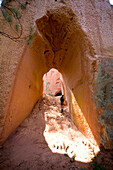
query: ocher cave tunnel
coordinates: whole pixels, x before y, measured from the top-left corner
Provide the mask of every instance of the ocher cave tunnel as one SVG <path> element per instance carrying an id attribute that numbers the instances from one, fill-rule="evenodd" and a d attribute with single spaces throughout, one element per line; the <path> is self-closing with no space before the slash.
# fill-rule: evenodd
<path id="1" fill-rule="evenodd" d="M 4 127 L 2 132 L 1 145 L 7 138 L 30 113 L 32 110 L 35 104 L 43 94 L 43 83 L 42 78 L 44 74 L 48 72 L 51 68 L 55 68 L 62 74 L 69 108 L 73 121 L 80 131 L 94 143 L 95 139 L 99 146 L 100 142 L 108 148 L 110 147 L 107 143 L 102 143 L 100 133 L 102 129 L 97 119 L 98 114 L 93 96 L 93 91 L 95 87 L 95 81 L 92 77 L 91 72 L 91 65 L 94 65 L 95 60 L 94 53 L 92 46 L 86 35 L 79 24 L 75 15 L 70 9 L 66 9 L 62 7 L 61 9 L 57 9 L 48 11 L 46 15 L 41 18 L 36 20 L 37 29 L 31 45 L 26 47 L 20 62 L 17 70 L 16 77 L 12 85 L 5 110 L 5 116 Z"/>

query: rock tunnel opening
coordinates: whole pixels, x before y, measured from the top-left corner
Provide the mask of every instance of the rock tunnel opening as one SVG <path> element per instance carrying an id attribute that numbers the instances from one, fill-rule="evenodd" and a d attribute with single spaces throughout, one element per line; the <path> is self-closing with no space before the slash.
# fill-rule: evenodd
<path id="1" fill-rule="evenodd" d="M 67 101 L 72 119 L 74 123 L 77 127 L 87 138 L 91 139 L 95 144 L 95 138 L 98 144 L 100 144 L 100 139 L 99 132 L 100 128 L 99 124 L 97 120 L 97 116 L 92 92 L 93 88 L 92 83 L 93 81 L 92 76 L 90 73 L 92 68 L 89 66 L 93 64 L 94 56 L 94 52 L 92 47 L 86 35 L 78 22 L 76 16 L 71 9 L 62 7 L 63 8 L 47 11 L 46 15 L 41 18 L 36 20 L 36 30 L 35 35 L 30 46 L 26 48 L 26 49 L 19 64 L 15 80 L 11 88 L 9 99 L 5 112 L 6 116 L 5 115 L 4 127 L 2 133 L 2 138 L 1 143 L 3 143 L 6 139 L 21 123 L 30 113 L 36 103 L 40 98 L 43 94 L 43 75 L 48 72 L 51 68 L 55 68 L 62 74 L 66 93 Z"/>
<path id="2" fill-rule="evenodd" d="M 39 33 L 46 44 L 46 48 L 44 51 L 44 56 L 46 60 L 46 65 L 49 69 L 54 68 L 58 69 L 61 73 L 63 77 L 63 81 L 65 86 L 66 95 L 70 110 L 72 118 L 72 119 L 78 128 L 88 137 L 95 143 L 94 134 L 91 132 L 92 122 L 90 122 L 90 109 L 87 109 L 90 102 L 88 98 L 84 94 L 86 90 L 89 95 L 90 93 L 88 87 L 87 80 L 88 76 L 89 76 L 86 69 L 85 71 L 85 65 L 87 65 L 88 58 L 86 58 L 90 55 L 93 58 L 94 53 L 90 43 L 87 39 L 85 34 L 78 22 L 76 17 L 70 9 L 69 10 L 68 8 L 66 12 L 64 8 L 61 8 L 61 10 L 58 9 L 47 11 L 47 14 L 41 18 L 36 20 L 37 32 L 38 33 Z"/>
<path id="3" fill-rule="evenodd" d="M 17 71 L 13 76 L 14 80 L 9 88 L 9 92 L 7 102 L 4 107 L 4 111 L 2 116 L 0 118 L 1 125 L 0 130 L 0 145 L 2 145 L 10 134 L 25 120 L 32 111 L 37 101 L 41 101 L 40 100 L 43 94 L 43 82 L 42 78 L 44 74 L 48 72 L 51 68 L 55 68 L 62 74 L 68 103 L 69 105 L 69 112 L 71 116 L 74 123 L 77 127 L 86 137 L 99 145 L 101 144 L 107 149 L 113 148 L 112 131 L 112 124 L 109 123 L 113 112 L 112 111 L 113 108 L 110 102 L 108 110 L 106 110 L 102 107 L 98 107 L 95 103 L 94 97 L 95 93 L 95 90 L 98 86 L 98 92 L 96 97 L 102 100 L 102 101 L 99 103 L 103 105 L 103 96 L 104 89 L 100 95 L 101 89 L 99 85 L 96 87 L 97 84 L 103 76 L 103 72 L 106 74 L 107 67 L 113 65 L 108 63 L 112 62 L 106 59 L 100 62 L 102 56 L 96 56 L 92 45 L 89 40 L 84 23 L 79 23 L 77 19 L 76 12 L 64 6 L 50 9 L 47 12 L 43 17 L 37 19 L 35 24 L 36 28 L 36 31 L 32 40 L 32 44 L 28 47 L 24 51 L 19 64 Z M 49 133 L 54 126 L 54 121 L 57 120 L 58 126 L 65 129 L 65 125 L 67 125 L 67 133 L 71 126 L 63 120 L 63 126 L 60 118 L 49 115 L 49 120 L 53 120 L 53 126 L 49 129 Z M 59 145 L 55 144 L 49 147 L 52 147 L 57 150 L 63 147 L 66 149 L 69 145 L 64 146 L 59 143 Z M 50 91 L 49 94 L 50 101 L 53 102 L 51 96 L 52 98 Z M 47 137 L 46 128 L 44 132 L 45 137 Z M 53 111 L 56 111 L 55 104 L 53 106 Z M 48 116 L 46 113 L 45 117 L 48 122 Z M 60 91 L 54 95 L 56 96 L 62 92 Z M 57 131 L 57 128 L 54 128 L 54 131 Z M 58 141 L 62 141 L 59 138 Z M 45 139 L 49 140 L 48 138 Z"/>
<path id="4" fill-rule="evenodd" d="M 62 88 L 64 88 L 62 80 L 61 76 L 62 78 L 62 76 L 58 70 L 53 68 L 51 69 L 45 74 L 44 73 L 43 80 L 43 94 L 45 94 L 53 96 L 60 96 L 64 93 L 64 89 Z"/>
<path id="5" fill-rule="evenodd" d="M 67 106 L 67 110 L 69 111 L 69 104 L 67 103 L 66 88 L 64 84 L 63 77 L 62 75 L 57 69 L 53 68 L 51 69 L 46 73 L 43 75 L 43 97 L 48 95 L 52 97 L 53 97 L 53 101 L 55 96 L 57 101 L 58 100 L 59 105 L 60 103 L 60 109 L 61 107 L 61 103 L 60 99 L 63 94 L 64 101 L 63 104 L 62 108 L 63 107 L 64 109 L 64 106 Z"/>

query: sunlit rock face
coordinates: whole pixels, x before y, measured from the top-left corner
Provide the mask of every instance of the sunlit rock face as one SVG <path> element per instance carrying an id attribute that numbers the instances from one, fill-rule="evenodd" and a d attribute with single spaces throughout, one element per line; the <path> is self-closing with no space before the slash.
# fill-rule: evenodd
<path id="1" fill-rule="evenodd" d="M 111 8 L 107 2 L 99 1 L 100 2 L 95 1 L 94 3 L 84 1 L 80 2 L 72 1 L 64 3 L 59 2 L 53 5 L 48 4 L 48 8 L 42 9 L 39 16 L 35 10 L 35 15 L 31 14 L 36 22 L 36 33 L 31 45 L 25 48 L 23 55 L 21 53 L 20 59 L 17 63 L 16 72 L 12 76 L 14 80 L 8 80 L 10 86 L 7 93 L 7 99 L 4 105 L 0 105 L 4 108 L 2 113 L 1 120 L 2 124 L 0 129 L 1 135 L 1 145 L 11 133 L 29 114 L 37 101 L 43 93 L 43 83 L 42 79 L 44 74 L 48 72 L 51 68 L 55 68 L 62 74 L 65 94 L 68 102 L 71 115 L 73 121 L 83 134 L 89 138 L 93 143 L 97 142 L 98 145 L 102 144 L 106 148 L 113 149 L 113 138 L 112 134 L 113 122 L 112 118 L 113 116 L 113 79 L 112 75 L 113 69 L 113 55 L 111 50 L 113 42 L 112 36 L 112 30 L 109 30 L 113 17 L 106 17 L 106 15 L 112 16 Z M 104 34 L 104 30 L 107 30 L 108 34 Z M 37 6 L 41 8 L 41 3 Z M 16 69 L 11 67 L 13 71 Z M 30 12 L 28 16 L 31 16 Z M 19 56 L 18 52 L 16 56 Z M 8 67 L 8 63 L 6 67 Z"/>
<path id="2" fill-rule="evenodd" d="M 62 92 L 61 83 L 60 76 L 61 76 L 59 72 L 55 69 L 51 69 L 49 72 L 44 75 L 43 80 L 43 93 L 47 94 L 48 95 L 54 96 L 58 94 L 61 94 Z"/>

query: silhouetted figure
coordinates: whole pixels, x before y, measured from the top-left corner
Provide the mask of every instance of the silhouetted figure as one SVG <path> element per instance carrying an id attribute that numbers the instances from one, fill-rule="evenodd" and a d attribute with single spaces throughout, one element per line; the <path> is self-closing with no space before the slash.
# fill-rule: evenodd
<path id="1" fill-rule="evenodd" d="M 61 109 L 61 113 L 63 113 L 64 103 L 64 95 L 62 95 L 60 99 Z"/>

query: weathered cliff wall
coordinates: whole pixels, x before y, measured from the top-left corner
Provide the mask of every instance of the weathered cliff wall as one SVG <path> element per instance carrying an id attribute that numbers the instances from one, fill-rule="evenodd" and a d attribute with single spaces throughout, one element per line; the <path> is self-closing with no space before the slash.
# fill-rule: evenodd
<path id="1" fill-rule="evenodd" d="M 34 105 L 42 94 L 42 78 L 44 74 L 52 68 L 58 69 L 61 73 L 63 77 L 65 85 L 67 97 L 73 121 L 76 125 L 85 135 L 93 140 L 93 135 L 98 144 L 103 144 L 105 148 L 113 148 L 113 138 L 112 134 L 113 126 L 113 79 L 112 75 L 113 69 L 113 55 L 112 51 L 113 37 L 113 30 L 112 26 L 113 20 L 113 10 L 108 2 L 103 0 L 97 1 L 74 1 L 68 0 L 63 3 L 60 1 L 54 1 L 39 1 L 32 4 L 24 15 L 23 24 L 24 25 L 23 34 L 27 32 L 26 27 L 28 27 L 28 23 L 36 23 L 36 31 L 35 36 L 30 46 L 25 47 L 25 42 L 15 43 L 8 39 L 1 37 L 1 70 L 0 77 L 1 75 L 1 89 L 0 97 L 1 101 L 0 105 L 1 109 L 1 118 L 0 116 L 1 123 L 0 127 L 1 139 L 1 145 L 10 134 L 27 116 L 31 111 Z"/>

